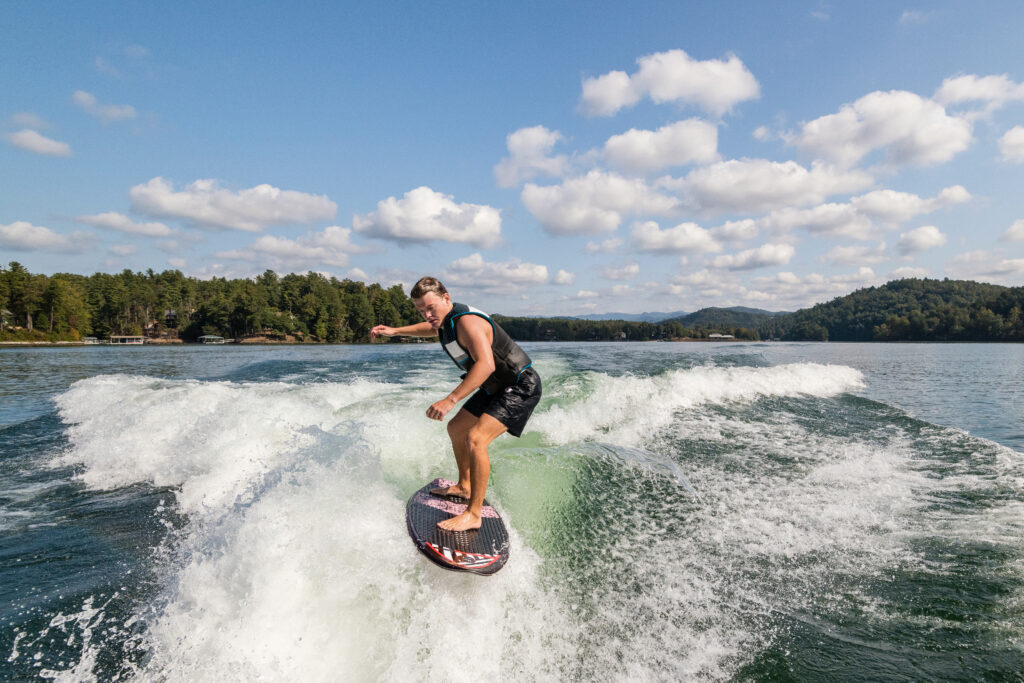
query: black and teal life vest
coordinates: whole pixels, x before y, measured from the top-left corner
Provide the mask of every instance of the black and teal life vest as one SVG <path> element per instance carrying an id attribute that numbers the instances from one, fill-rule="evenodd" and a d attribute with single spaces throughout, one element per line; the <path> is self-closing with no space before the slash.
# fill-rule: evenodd
<path id="1" fill-rule="evenodd" d="M 475 315 L 483 318 L 491 324 L 493 332 L 492 353 L 495 365 L 495 370 L 482 385 L 487 394 L 495 394 L 507 387 L 515 385 L 523 371 L 532 365 L 531 359 L 489 315 L 479 310 L 464 304 L 454 303 L 452 309 L 443 320 L 439 332 L 440 341 L 445 351 L 461 370 L 468 372 L 475 362 L 468 351 L 459 343 L 455 326 L 456 319 L 464 315 Z"/>

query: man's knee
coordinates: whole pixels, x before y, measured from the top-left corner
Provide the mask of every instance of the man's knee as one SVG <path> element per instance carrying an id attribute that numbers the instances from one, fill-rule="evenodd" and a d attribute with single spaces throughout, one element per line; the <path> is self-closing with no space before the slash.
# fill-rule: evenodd
<path id="1" fill-rule="evenodd" d="M 468 431 L 466 438 L 467 447 L 472 451 L 486 450 L 491 440 L 483 431 L 475 427 Z"/>

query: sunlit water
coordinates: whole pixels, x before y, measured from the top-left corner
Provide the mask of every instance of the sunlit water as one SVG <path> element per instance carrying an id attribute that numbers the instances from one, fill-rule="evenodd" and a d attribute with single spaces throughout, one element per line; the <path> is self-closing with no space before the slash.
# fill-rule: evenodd
<path id="1" fill-rule="evenodd" d="M 425 480 L 454 473 L 444 426 L 424 418 L 424 409 L 458 382 L 456 370 L 436 345 L 291 347 L 0 349 L 0 679 L 213 681 L 236 680 L 770 680 L 1021 679 L 1024 654 L 1024 345 L 684 344 L 525 344 L 544 380 L 544 398 L 522 439 L 503 436 L 493 445 L 490 499 L 507 519 L 513 556 L 501 573 L 488 578 L 442 571 L 416 552 L 404 528 L 404 502 Z"/>

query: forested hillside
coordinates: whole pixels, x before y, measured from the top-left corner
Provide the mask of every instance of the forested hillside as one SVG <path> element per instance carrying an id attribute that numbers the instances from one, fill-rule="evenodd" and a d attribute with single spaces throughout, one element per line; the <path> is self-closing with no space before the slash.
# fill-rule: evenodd
<path id="1" fill-rule="evenodd" d="M 865 288 L 823 304 L 767 320 L 761 327 L 762 337 L 792 340 L 873 341 L 1024 341 L 1024 287 L 1012 288 L 970 281 L 923 279 L 894 280 L 882 286 Z"/>

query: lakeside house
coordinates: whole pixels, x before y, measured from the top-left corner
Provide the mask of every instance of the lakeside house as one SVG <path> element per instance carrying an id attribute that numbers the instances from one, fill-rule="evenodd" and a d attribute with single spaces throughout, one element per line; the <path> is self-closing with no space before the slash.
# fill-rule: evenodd
<path id="1" fill-rule="evenodd" d="M 735 339 L 734 335 L 728 334 L 713 333 L 709 334 L 707 338 L 710 340 L 731 340 Z"/>
<path id="2" fill-rule="evenodd" d="M 144 344 L 144 337 L 141 335 L 110 335 L 110 344 L 139 345 Z"/>
<path id="3" fill-rule="evenodd" d="M 198 338 L 199 343 L 204 344 L 225 344 L 226 342 L 225 338 L 215 335 L 203 335 Z"/>

